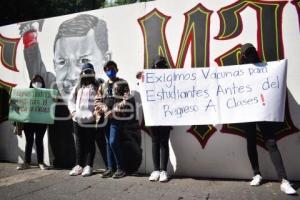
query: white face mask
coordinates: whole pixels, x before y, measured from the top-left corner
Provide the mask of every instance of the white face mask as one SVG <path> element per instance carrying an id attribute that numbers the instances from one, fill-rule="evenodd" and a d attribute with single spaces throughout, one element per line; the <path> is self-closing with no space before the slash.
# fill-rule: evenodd
<path id="1" fill-rule="evenodd" d="M 32 85 L 34 88 L 42 88 L 42 83 L 40 82 L 33 82 Z"/>

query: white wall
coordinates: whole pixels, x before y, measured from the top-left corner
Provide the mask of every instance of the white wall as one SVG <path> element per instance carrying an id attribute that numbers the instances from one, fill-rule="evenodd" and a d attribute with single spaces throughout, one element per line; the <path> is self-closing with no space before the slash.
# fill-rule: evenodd
<path id="1" fill-rule="evenodd" d="M 112 53 L 112 59 L 119 63 L 119 75 L 129 81 L 132 90 L 137 90 L 135 76 L 136 72 L 142 69 L 144 60 L 143 56 L 144 48 L 142 31 L 136 20 L 156 8 L 166 15 L 171 16 L 166 28 L 166 34 L 172 56 L 175 60 L 177 55 L 184 23 L 184 14 L 199 3 L 214 11 L 211 17 L 210 44 L 210 62 L 212 66 L 216 66 L 214 59 L 240 43 L 251 42 L 256 44 L 257 40 L 256 29 L 257 31 L 256 14 L 253 9 L 247 9 L 242 12 L 242 19 L 247 22 L 243 24 L 243 32 L 237 37 L 226 41 L 215 40 L 214 37 L 218 34 L 220 22 L 217 13 L 219 9 L 237 1 L 231 0 L 218 1 L 198 0 L 181 1 L 177 0 L 160 0 L 147 3 L 143 3 L 91 11 L 86 13 L 100 17 L 107 22 L 109 33 L 109 48 Z M 221 126 L 217 125 L 218 130 L 209 140 L 203 150 L 194 136 L 187 132 L 188 127 L 178 127 L 172 130 L 170 141 L 170 161 L 169 170 L 177 175 L 225 178 L 248 178 L 252 176 L 252 170 L 247 156 L 245 139 L 235 135 L 220 133 Z M 291 116 L 296 127 L 300 128 L 300 92 L 299 87 L 300 67 L 299 54 L 300 48 L 298 15 L 294 6 L 289 1 L 284 8 L 283 17 L 283 39 L 285 50 L 285 56 L 289 61 L 287 81 Z M 300 131 L 277 141 L 290 179 L 300 180 L 300 161 L 299 157 L 300 147 Z M 62 22 L 75 16 L 76 14 L 46 19 L 42 32 L 38 32 L 38 38 L 44 63 L 48 70 L 53 72 L 53 43 L 58 27 Z M 15 162 L 20 161 L 20 155 L 24 155 L 24 140 L 12 135 L 12 128 L 5 122 L 0 124 L 0 159 Z M 16 83 L 20 86 L 28 86 L 29 80 L 23 54 L 23 44 L 20 40 L 17 53 L 17 65 L 20 72 L 12 72 L 0 65 L 0 77 L 3 81 Z M 143 161 L 140 168 L 140 172 L 151 172 L 153 168 L 151 152 L 151 140 L 147 133 L 142 134 Z M 276 179 L 276 174 L 267 151 L 258 146 L 261 171 L 266 178 Z M 0 32 L 4 37 L 15 38 L 20 38 L 17 23 L 9 26 L 0 27 Z M 46 134 L 44 139 L 46 163 L 49 163 L 49 153 Z M 189 52 L 184 66 L 189 68 L 191 58 Z M 96 166 L 103 167 L 99 155 L 95 162 Z M 104 77 L 102 71 L 100 75 Z"/>

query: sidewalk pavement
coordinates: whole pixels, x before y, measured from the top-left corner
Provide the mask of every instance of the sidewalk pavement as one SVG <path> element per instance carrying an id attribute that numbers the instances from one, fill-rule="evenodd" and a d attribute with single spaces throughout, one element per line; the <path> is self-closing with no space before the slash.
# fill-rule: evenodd
<path id="1" fill-rule="evenodd" d="M 88 200 L 176 200 L 264 200 L 299 200 L 300 196 L 290 196 L 283 193 L 279 190 L 280 184 L 277 182 L 266 182 L 259 187 L 251 187 L 247 180 L 214 180 L 191 178 L 173 177 L 168 183 L 152 182 L 148 181 L 148 175 L 131 175 L 121 179 L 116 180 L 111 178 L 103 179 L 97 171 L 90 177 L 72 177 L 68 175 L 69 170 L 47 170 L 43 171 L 36 167 L 22 171 L 16 171 L 17 164 L 7 163 L 0 163 L 0 199 L 5 200 L 10 199 L 19 200 L 62 200 L 66 199 L 79 200 L 83 199 Z M 300 195 L 300 182 L 295 182 L 294 185 Z"/>

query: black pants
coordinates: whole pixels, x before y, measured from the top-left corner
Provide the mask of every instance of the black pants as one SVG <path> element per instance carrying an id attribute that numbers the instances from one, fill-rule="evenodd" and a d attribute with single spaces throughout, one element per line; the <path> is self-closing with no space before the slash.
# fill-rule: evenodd
<path id="1" fill-rule="evenodd" d="M 55 119 L 54 124 L 48 126 L 49 128 L 49 135 L 48 133 L 49 140 L 49 144 L 51 148 L 52 152 L 52 160 L 54 168 L 71 168 L 75 165 L 76 159 L 76 153 L 74 135 L 74 125 L 72 119 L 68 119 L 70 115 L 69 110 L 66 105 L 63 104 L 63 100 L 59 100 L 59 103 L 55 107 Z"/>
<path id="2" fill-rule="evenodd" d="M 160 126 L 156 126 L 154 127 L 150 127 L 152 139 L 152 152 L 154 168 L 155 171 L 162 170 L 166 171 L 169 158 L 169 148 L 168 143 L 170 135 L 170 131 L 171 129 L 170 127 Z"/>
<path id="3" fill-rule="evenodd" d="M 25 162 L 27 163 L 31 163 L 31 158 L 32 150 L 34 139 L 34 134 L 35 136 L 35 142 L 36 148 L 38 165 L 44 162 L 44 156 L 43 137 L 44 137 L 47 126 L 48 125 L 42 124 L 37 124 L 27 123 L 29 124 L 24 124 L 24 131 L 26 139 L 25 154 Z"/>
<path id="4" fill-rule="evenodd" d="M 81 126 L 76 122 L 74 122 L 75 143 L 76 149 L 76 165 L 79 165 L 83 167 L 88 165 L 93 168 L 93 163 L 95 155 L 95 138 L 96 130 L 95 126 L 92 125 L 94 124 L 89 124 L 88 123 L 89 127 Z"/>
<path id="5" fill-rule="evenodd" d="M 98 147 L 104 162 L 106 169 L 108 165 L 107 164 L 107 154 L 105 134 L 105 128 L 101 127 L 102 128 L 97 128 L 96 132 L 96 136 L 95 137 L 96 143 Z"/>
<path id="6" fill-rule="evenodd" d="M 258 126 L 261 131 L 265 144 L 266 147 L 269 152 L 272 161 L 277 173 L 279 179 L 287 179 L 286 171 L 285 170 L 280 152 L 276 143 L 274 132 L 272 130 L 272 124 L 277 123 L 275 122 L 253 122 L 251 123 L 247 123 L 241 124 L 245 132 L 246 137 L 247 141 L 247 149 L 249 158 L 254 174 L 255 175 L 260 174 L 258 159 L 258 156 L 256 142 L 256 125 Z"/>

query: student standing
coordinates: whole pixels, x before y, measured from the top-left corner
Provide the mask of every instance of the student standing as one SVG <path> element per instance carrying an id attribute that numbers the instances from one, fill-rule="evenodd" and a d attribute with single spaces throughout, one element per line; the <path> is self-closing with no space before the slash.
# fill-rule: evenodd
<path id="1" fill-rule="evenodd" d="M 155 181 L 166 182 L 170 179 L 169 178 L 167 171 L 167 167 L 169 159 L 169 144 L 168 144 L 170 136 L 170 132 L 172 128 L 171 126 L 150 126 L 152 127 L 147 127 L 149 128 L 152 139 L 152 155 L 154 167 L 154 171 L 150 174 L 149 181 Z M 169 68 L 166 61 L 164 57 L 160 56 L 155 59 L 152 69 L 167 69 Z M 137 74 L 137 78 L 140 79 L 142 75 L 142 71 Z"/>
<path id="2" fill-rule="evenodd" d="M 276 143 L 275 136 L 274 132 L 272 130 L 272 126 L 279 122 L 249 122 L 240 124 L 245 133 L 247 142 L 247 150 L 249 159 L 253 170 L 254 176 L 249 184 L 252 186 L 257 186 L 261 184 L 262 178 L 259 168 L 258 157 L 256 142 L 256 126 L 258 126 L 261 131 L 266 147 L 269 152 L 272 162 L 275 167 L 278 177 L 281 181 L 280 187 L 283 192 L 287 194 L 296 194 L 296 191 L 292 187 L 287 179 L 287 176 L 280 152 Z M 252 44 L 246 42 L 241 48 L 241 59 L 240 63 L 242 64 L 257 63 L 261 62 L 261 61 L 255 48 Z"/>
<path id="3" fill-rule="evenodd" d="M 104 71 L 109 79 L 108 81 L 99 87 L 96 98 L 95 103 L 96 114 L 99 116 L 103 115 L 107 123 L 105 127 L 105 136 L 107 144 L 107 162 L 108 168 L 102 175 L 103 178 L 113 177 L 114 178 L 121 178 L 127 175 L 126 174 L 124 168 L 123 160 L 120 145 L 120 137 L 122 124 L 126 122 L 126 117 L 122 111 L 122 109 L 126 104 L 129 98 L 130 92 L 128 83 L 123 79 L 117 77 L 118 68 L 116 63 L 113 61 L 108 61 L 104 66 Z"/>
<path id="4" fill-rule="evenodd" d="M 69 175 L 74 176 L 80 175 L 84 176 L 88 176 L 92 175 L 93 169 L 93 164 L 95 153 L 95 149 L 96 119 L 94 115 L 94 101 L 95 97 L 98 87 L 95 77 L 95 73 L 93 65 L 89 63 L 85 63 L 82 68 L 80 75 L 80 81 L 78 86 L 73 88 L 70 97 L 68 104 L 68 107 L 72 116 L 74 127 L 76 151 L 76 165 L 69 173 Z"/>
<path id="5" fill-rule="evenodd" d="M 30 168 L 32 150 L 34 139 L 35 136 L 35 142 L 37 157 L 38 165 L 41 170 L 47 170 L 48 168 L 49 167 L 44 164 L 44 154 L 43 139 L 47 128 L 47 124 L 29 123 L 24 123 L 23 128 L 24 126 L 24 131 L 26 140 L 25 151 L 25 159 L 24 163 L 18 166 L 16 170 L 22 170 Z M 45 88 L 45 83 L 43 78 L 39 75 L 34 75 L 30 83 L 30 88 Z"/>

